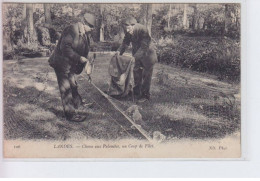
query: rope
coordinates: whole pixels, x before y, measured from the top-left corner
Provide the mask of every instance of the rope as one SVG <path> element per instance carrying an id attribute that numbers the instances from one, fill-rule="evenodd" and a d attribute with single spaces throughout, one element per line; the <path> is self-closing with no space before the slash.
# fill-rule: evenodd
<path id="1" fill-rule="evenodd" d="M 134 136 L 133 136 L 119 123 L 117 122 L 119 121 L 115 121 L 117 120 L 111 116 L 111 115 L 107 113 L 108 115 L 111 119 L 112 120 L 115 122 L 116 122 L 117 126 L 118 125 L 131 137 L 134 138 Z M 88 96 L 94 103 L 95 101 L 95 105 L 96 103 L 101 109 L 105 110 L 105 108 L 104 108 L 96 101 L 95 100 L 95 99 L 89 96 Z M 84 77 L 82 75 L 79 76 Z M 85 76 L 84 78 L 86 79 Z"/>
<path id="2" fill-rule="evenodd" d="M 114 108 L 118 110 L 130 123 L 143 135 L 148 141 L 152 141 L 153 140 L 147 133 L 147 132 L 137 125 L 129 116 L 125 114 L 123 110 L 122 110 L 118 107 L 117 106 L 112 100 L 111 98 L 110 100 L 110 96 L 106 94 L 101 90 L 92 82 L 90 83 L 106 98 L 107 98 L 108 101 L 112 104 Z"/>
<path id="3" fill-rule="evenodd" d="M 138 126 L 129 116 L 124 113 L 124 111 L 119 108 L 113 101 L 110 96 L 106 94 L 100 89 L 92 82 L 90 82 L 93 86 L 94 87 L 101 93 L 101 95 L 105 97 L 113 106 L 113 107 L 121 113 L 135 128 L 149 141 L 152 142 L 153 140 L 148 134 L 145 130 Z M 83 77 L 82 74 L 81 76 Z M 85 76 L 84 78 L 86 79 Z"/>
<path id="4" fill-rule="evenodd" d="M 111 115 L 107 113 L 108 115 L 111 119 L 112 120 L 115 122 L 116 122 L 116 125 L 117 123 L 120 127 L 121 128 L 125 131 L 128 135 L 129 136 L 133 138 L 134 138 L 123 126 L 114 119 Z M 95 105 L 96 103 L 101 109 L 105 110 L 99 103 L 94 100 L 96 99 L 91 98 L 93 97 L 88 96 L 94 103 L 95 101 Z"/>

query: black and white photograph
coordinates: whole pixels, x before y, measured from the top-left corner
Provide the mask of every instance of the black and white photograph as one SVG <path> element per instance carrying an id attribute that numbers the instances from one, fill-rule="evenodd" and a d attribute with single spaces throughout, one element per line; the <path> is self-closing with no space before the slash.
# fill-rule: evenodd
<path id="1" fill-rule="evenodd" d="M 2 38 L 3 60 L 2 64 L 3 104 L 3 138 L 4 158 L 174 158 L 241 158 L 241 3 L 165 3 L 156 3 L 41 3 L 2 3 Z"/>

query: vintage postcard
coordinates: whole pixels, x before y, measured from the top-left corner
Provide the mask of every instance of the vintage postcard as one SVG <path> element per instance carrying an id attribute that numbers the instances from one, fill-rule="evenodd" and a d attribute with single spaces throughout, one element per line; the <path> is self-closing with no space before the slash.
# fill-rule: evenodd
<path id="1" fill-rule="evenodd" d="M 3 146 L 4 158 L 35 158 L 130 159 L 174 159 L 217 159 L 228 158 L 237 159 L 241 157 L 241 3 L 195 3 L 119 4 L 63 3 L 2 3 L 3 57 L 2 67 L 3 101 Z"/>

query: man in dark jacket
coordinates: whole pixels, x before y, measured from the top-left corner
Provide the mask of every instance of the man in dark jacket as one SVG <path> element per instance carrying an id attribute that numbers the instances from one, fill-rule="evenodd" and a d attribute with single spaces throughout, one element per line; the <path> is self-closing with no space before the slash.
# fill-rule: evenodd
<path id="1" fill-rule="evenodd" d="M 138 23 L 134 17 L 130 17 L 123 20 L 123 24 L 125 32 L 125 36 L 122 44 L 119 49 L 118 53 L 123 54 L 128 46 L 132 43 L 132 54 L 135 59 L 135 64 L 133 72 L 134 72 L 134 84 L 135 82 L 134 91 L 134 95 L 139 99 L 138 102 L 144 102 L 150 99 L 150 88 L 154 64 L 157 62 L 157 57 L 155 49 L 151 41 L 151 37 L 149 34 L 148 30 L 145 26 Z"/>
<path id="2" fill-rule="evenodd" d="M 54 69 L 56 74 L 61 96 L 64 112 L 66 117 L 68 121 L 80 122 L 85 120 L 86 116 L 80 115 L 76 113 L 76 109 L 83 105 L 82 99 L 78 92 L 77 85 L 75 78 L 75 74 L 80 74 L 83 70 L 86 64 L 89 60 L 87 59 L 90 47 L 90 42 L 89 38 L 88 33 L 92 31 L 95 25 L 95 17 L 91 14 L 86 13 L 82 19 L 82 21 L 75 24 L 69 26 L 64 29 L 56 47 L 53 53 L 49 59 L 49 63 Z"/>

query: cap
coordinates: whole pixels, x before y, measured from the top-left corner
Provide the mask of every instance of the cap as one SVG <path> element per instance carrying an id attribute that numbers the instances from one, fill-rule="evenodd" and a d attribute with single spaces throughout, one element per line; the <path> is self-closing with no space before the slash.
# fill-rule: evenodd
<path id="1" fill-rule="evenodd" d="M 96 22 L 95 16 L 89 13 L 85 13 L 84 16 L 84 20 L 90 25 L 95 26 L 95 22 Z"/>
<path id="2" fill-rule="evenodd" d="M 136 19 L 133 17 L 130 17 L 123 19 L 122 23 L 126 25 L 132 25 L 137 23 Z"/>

